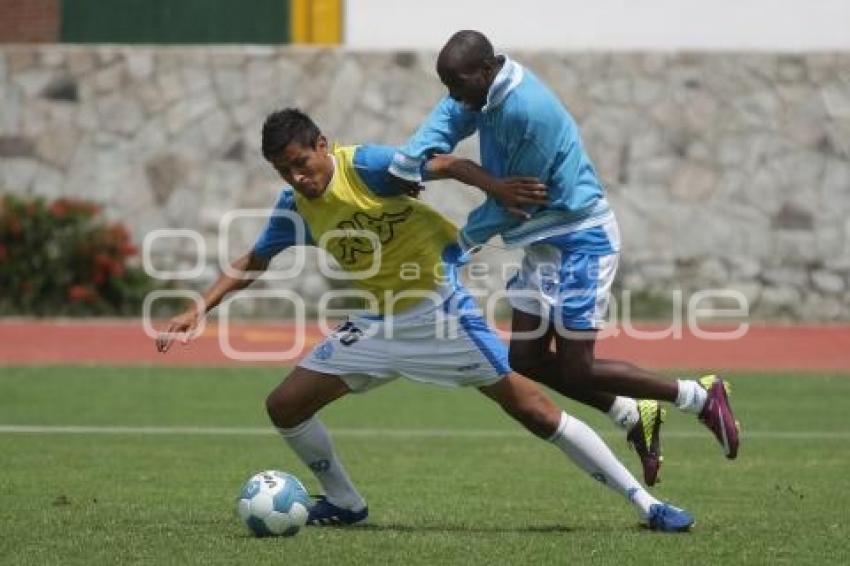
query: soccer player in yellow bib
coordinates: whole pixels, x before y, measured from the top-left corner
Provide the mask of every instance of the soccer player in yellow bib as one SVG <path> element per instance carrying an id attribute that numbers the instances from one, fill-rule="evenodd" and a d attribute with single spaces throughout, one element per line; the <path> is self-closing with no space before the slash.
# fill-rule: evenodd
<path id="1" fill-rule="evenodd" d="M 266 403 L 270 418 L 292 450 L 315 475 L 325 492 L 309 510 L 308 525 L 355 524 L 367 519 L 368 507 L 343 467 L 327 430 L 315 414 L 328 404 L 352 392 L 362 392 L 400 377 L 446 386 L 474 386 L 535 435 L 555 445 L 586 473 L 626 498 L 637 509 L 640 519 L 652 529 L 673 532 L 688 530 L 694 521 L 688 513 L 653 497 L 618 460 L 593 430 L 555 405 L 534 382 L 512 371 L 508 364 L 508 351 L 484 321 L 474 302 L 455 276 L 460 254 L 455 225 L 429 206 L 398 191 L 388 172 L 395 148 L 375 145 L 332 147 L 310 118 L 294 108 L 272 113 L 263 125 L 262 153 L 291 187 L 283 188 L 268 224 L 252 250 L 232 265 L 243 277 L 221 276 L 203 296 L 203 309 L 194 308 L 171 320 L 168 330 L 157 339 L 158 350 L 166 352 L 175 334 L 191 332 L 204 314 L 217 305 L 227 293 L 243 288 L 267 268 L 271 257 L 294 245 L 320 245 L 348 272 L 361 274 L 356 283 L 373 299 L 371 311 L 355 315 L 319 345 L 269 394 Z M 440 176 L 440 170 L 425 170 L 426 178 Z"/>

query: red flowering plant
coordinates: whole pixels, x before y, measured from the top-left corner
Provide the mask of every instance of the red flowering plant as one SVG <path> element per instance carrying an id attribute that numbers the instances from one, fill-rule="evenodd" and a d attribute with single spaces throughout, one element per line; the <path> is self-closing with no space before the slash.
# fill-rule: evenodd
<path id="1" fill-rule="evenodd" d="M 123 224 L 106 222 L 98 205 L 85 201 L 63 198 L 50 202 L 41 199 L 0 196 L 0 314 L 21 314 L 43 316 L 107 315 L 138 315 L 144 297 L 154 286 L 153 281 L 138 267 L 128 264 L 128 259 L 139 253 Z"/>

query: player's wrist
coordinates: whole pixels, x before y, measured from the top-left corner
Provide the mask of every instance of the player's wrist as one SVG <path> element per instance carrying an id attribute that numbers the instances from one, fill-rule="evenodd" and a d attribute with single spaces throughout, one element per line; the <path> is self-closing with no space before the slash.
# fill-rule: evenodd
<path id="1" fill-rule="evenodd" d="M 204 300 L 200 301 L 192 304 L 187 311 L 186 315 L 191 317 L 197 320 L 203 318 L 208 311 L 208 302 Z"/>
<path id="2" fill-rule="evenodd" d="M 403 154 L 397 152 L 394 156 L 392 162 L 387 170 L 393 176 L 403 181 L 412 182 L 422 182 L 421 166 L 424 160 L 409 157 Z"/>
<path id="3" fill-rule="evenodd" d="M 499 197 L 503 192 L 503 188 L 502 184 L 500 180 L 495 178 L 488 178 L 481 183 L 480 188 L 486 193 L 490 195 L 495 197 Z"/>

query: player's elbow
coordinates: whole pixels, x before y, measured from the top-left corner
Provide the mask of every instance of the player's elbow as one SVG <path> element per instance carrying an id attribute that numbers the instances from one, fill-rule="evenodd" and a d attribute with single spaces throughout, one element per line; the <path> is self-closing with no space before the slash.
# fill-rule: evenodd
<path id="1" fill-rule="evenodd" d="M 268 267 L 270 261 L 258 256 L 253 250 L 240 259 L 239 263 L 242 271 L 249 272 L 264 272 Z"/>
<path id="2" fill-rule="evenodd" d="M 237 288 L 245 287 L 249 285 L 267 270 L 269 263 L 268 261 L 258 256 L 252 251 L 233 262 L 231 266 L 231 271 L 230 275 L 239 282 Z"/>

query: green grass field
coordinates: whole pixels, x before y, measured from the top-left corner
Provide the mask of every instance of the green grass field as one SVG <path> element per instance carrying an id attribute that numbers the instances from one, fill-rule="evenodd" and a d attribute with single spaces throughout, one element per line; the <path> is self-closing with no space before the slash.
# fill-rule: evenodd
<path id="1" fill-rule="evenodd" d="M 726 462 L 711 435 L 692 419 L 670 410 L 665 439 L 666 460 L 657 494 L 691 510 L 698 519 L 694 532 L 683 535 L 652 534 L 638 527 L 632 510 L 625 502 L 578 472 L 558 450 L 524 433 L 475 390 L 447 390 L 398 382 L 362 396 L 350 396 L 323 413 L 350 472 L 371 505 L 370 526 L 345 529 L 308 528 L 292 539 L 252 539 L 235 516 L 234 500 L 241 484 L 254 472 L 271 468 L 294 472 L 313 490 L 317 483 L 268 427 L 263 406 L 264 395 L 286 372 L 268 369 L 0 368 L 0 564 L 508 564 L 815 564 L 846 563 L 850 554 L 850 430 L 847 421 L 849 376 L 735 375 L 732 400 L 745 433 L 738 461 Z M 560 399 L 561 404 L 596 427 L 635 473 L 638 461 L 608 421 Z M 64 435 L 53 429 L 24 433 L 11 425 L 80 426 L 93 427 Z M 129 430 L 105 433 L 103 427 L 159 427 L 159 433 Z"/>

